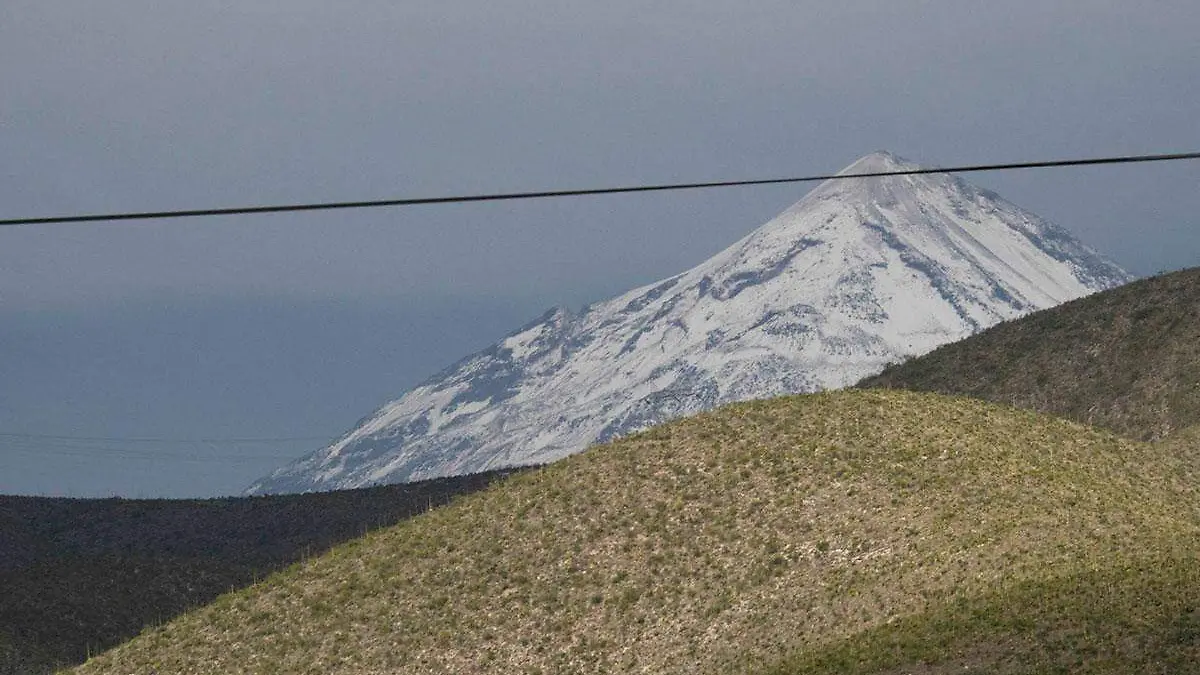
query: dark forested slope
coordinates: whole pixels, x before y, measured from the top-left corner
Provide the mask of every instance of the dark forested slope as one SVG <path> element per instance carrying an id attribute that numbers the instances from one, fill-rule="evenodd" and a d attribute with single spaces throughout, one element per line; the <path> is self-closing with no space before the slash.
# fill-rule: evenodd
<path id="1" fill-rule="evenodd" d="M 89 655 L 134 636 L 145 627 L 166 621 L 182 612 L 210 602 L 220 594 L 247 585 L 305 557 L 317 555 L 336 544 L 446 503 L 454 496 L 479 490 L 510 472 L 490 473 L 357 490 L 268 497 L 178 500 L 77 499 L 0 496 L 0 674 L 47 672 L 56 666 L 77 664 Z"/>

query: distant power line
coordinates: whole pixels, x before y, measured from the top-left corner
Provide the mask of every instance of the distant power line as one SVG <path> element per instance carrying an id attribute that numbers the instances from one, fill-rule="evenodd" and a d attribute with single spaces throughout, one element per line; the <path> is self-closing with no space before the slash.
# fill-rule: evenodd
<path id="1" fill-rule="evenodd" d="M 101 442 L 168 444 L 243 444 L 266 443 L 330 441 L 329 436 L 283 437 L 213 438 L 174 438 L 152 437 L 103 437 L 33 434 L 0 432 L 0 439 L 12 438 L 30 440 L 76 441 Z"/>
<path id="2" fill-rule="evenodd" d="M 0 219 L 0 226 L 17 226 L 219 216 L 344 209 L 351 209 L 537 199 L 703 189 L 726 187 L 766 185 L 940 173 L 964 173 L 1026 169 L 1157 162 L 1200 159 L 1200 152 L 1180 153 L 1003 163 L 850 174 L 837 174 L 779 178 L 717 181 L 566 190 L 555 190 L 434 197 L 234 207 L 185 210 L 175 210 Z"/>
<path id="3" fill-rule="evenodd" d="M 215 455 L 211 454 L 199 455 L 194 453 L 187 455 L 170 454 L 131 450 L 126 448 L 110 448 L 88 447 L 71 448 L 1 444 L 0 449 L 38 456 L 77 457 L 94 459 L 101 456 L 112 458 L 131 460 L 147 460 L 171 462 L 205 463 L 226 462 L 265 461 L 283 462 L 297 459 L 298 455 L 232 454 Z"/>
<path id="4" fill-rule="evenodd" d="M 326 436 L 284 437 L 267 438 L 261 437 L 193 438 L 80 436 L 0 432 L 0 451 L 11 451 L 40 456 L 94 457 L 101 456 L 174 462 L 237 462 L 262 460 L 283 461 L 295 459 L 295 455 L 238 452 L 229 446 L 261 445 L 306 442 L 330 443 L 331 438 Z M 177 451 L 166 451 L 162 446 L 172 447 Z M 222 446 L 228 448 L 223 452 L 215 451 Z M 181 448 L 187 455 L 177 454 Z"/>

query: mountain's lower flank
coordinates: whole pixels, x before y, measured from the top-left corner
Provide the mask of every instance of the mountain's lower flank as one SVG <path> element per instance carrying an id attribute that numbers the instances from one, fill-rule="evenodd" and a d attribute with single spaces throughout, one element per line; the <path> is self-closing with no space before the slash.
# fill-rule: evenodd
<path id="1" fill-rule="evenodd" d="M 1136 443 L 1058 419 L 970 400 L 894 391 L 853 391 L 739 404 L 660 427 L 520 476 L 393 528 L 378 531 L 142 635 L 80 667 L 80 673 L 271 673 L 888 672 L 1200 672 L 1200 483 L 1189 458 L 1164 446 Z"/>
<path id="2" fill-rule="evenodd" d="M 890 387 L 964 395 L 1055 414 L 1108 429 L 1138 440 L 1159 440 L 1200 422 L 1200 267 L 1141 280 L 998 325 L 962 341 L 947 345 L 862 382 L 862 387 Z"/>

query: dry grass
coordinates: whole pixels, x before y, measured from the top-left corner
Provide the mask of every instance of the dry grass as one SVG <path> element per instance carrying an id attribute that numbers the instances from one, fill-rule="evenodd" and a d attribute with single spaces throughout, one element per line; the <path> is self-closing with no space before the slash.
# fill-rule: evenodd
<path id="1" fill-rule="evenodd" d="M 960 342 L 948 345 L 860 383 L 861 387 L 888 387 L 969 396 L 1062 416 L 1084 423 L 1107 428 L 1127 437 L 1142 440 L 1159 440 L 1200 421 L 1200 267 L 1146 279 L 1008 322 Z"/>
<path id="2" fill-rule="evenodd" d="M 826 669 L 857 664 L 868 672 L 943 665 L 1003 663 L 1013 655 L 1051 653 L 1084 665 L 1107 656 L 1107 639 L 1183 652 L 1187 634 L 1166 645 L 1145 627 L 1162 624 L 1134 598 L 1159 598 L 1159 608 L 1200 602 L 1200 588 L 1176 561 L 1193 561 L 1200 552 L 1200 505 L 1192 466 L 1167 448 L 1127 441 L 1068 422 L 969 400 L 891 391 L 822 394 L 731 406 L 586 452 L 392 528 L 375 532 L 167 624 L 86 663 L 80 673 L 688 672 L 713 673 Z M 1086 620 L 1097 608 L 1118 613 L 1113 632 L 1094 631 Z M 1062 591 L 1079 587 L 1093 584 L 1090 595 Z"/>

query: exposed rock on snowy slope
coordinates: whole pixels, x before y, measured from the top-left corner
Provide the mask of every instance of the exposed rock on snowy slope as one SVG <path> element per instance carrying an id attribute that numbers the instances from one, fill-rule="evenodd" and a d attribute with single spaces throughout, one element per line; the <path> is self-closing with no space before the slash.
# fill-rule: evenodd
<path id="1" fill-rule="evenodd" d="M 783 213 L 711 259 L 683 273 L 574 313 L 555 308 L 490 348 L 466 358 L 372 414 L 335 443 L 254 483 L 249 494 L 347 488 L 551 461 L 606 440 L 676 417 L 734 401 L 845 386 L 882 369 L 885 364 L 923 353 L 1004 320 L 1126 282 L 1130 276 L 1056 226 L 956 177 L 944 174 L 827 181 Z M 874 153 L 850 165 L 842 173 L 888 172 L 916 167 L 887 153 Z"/>

